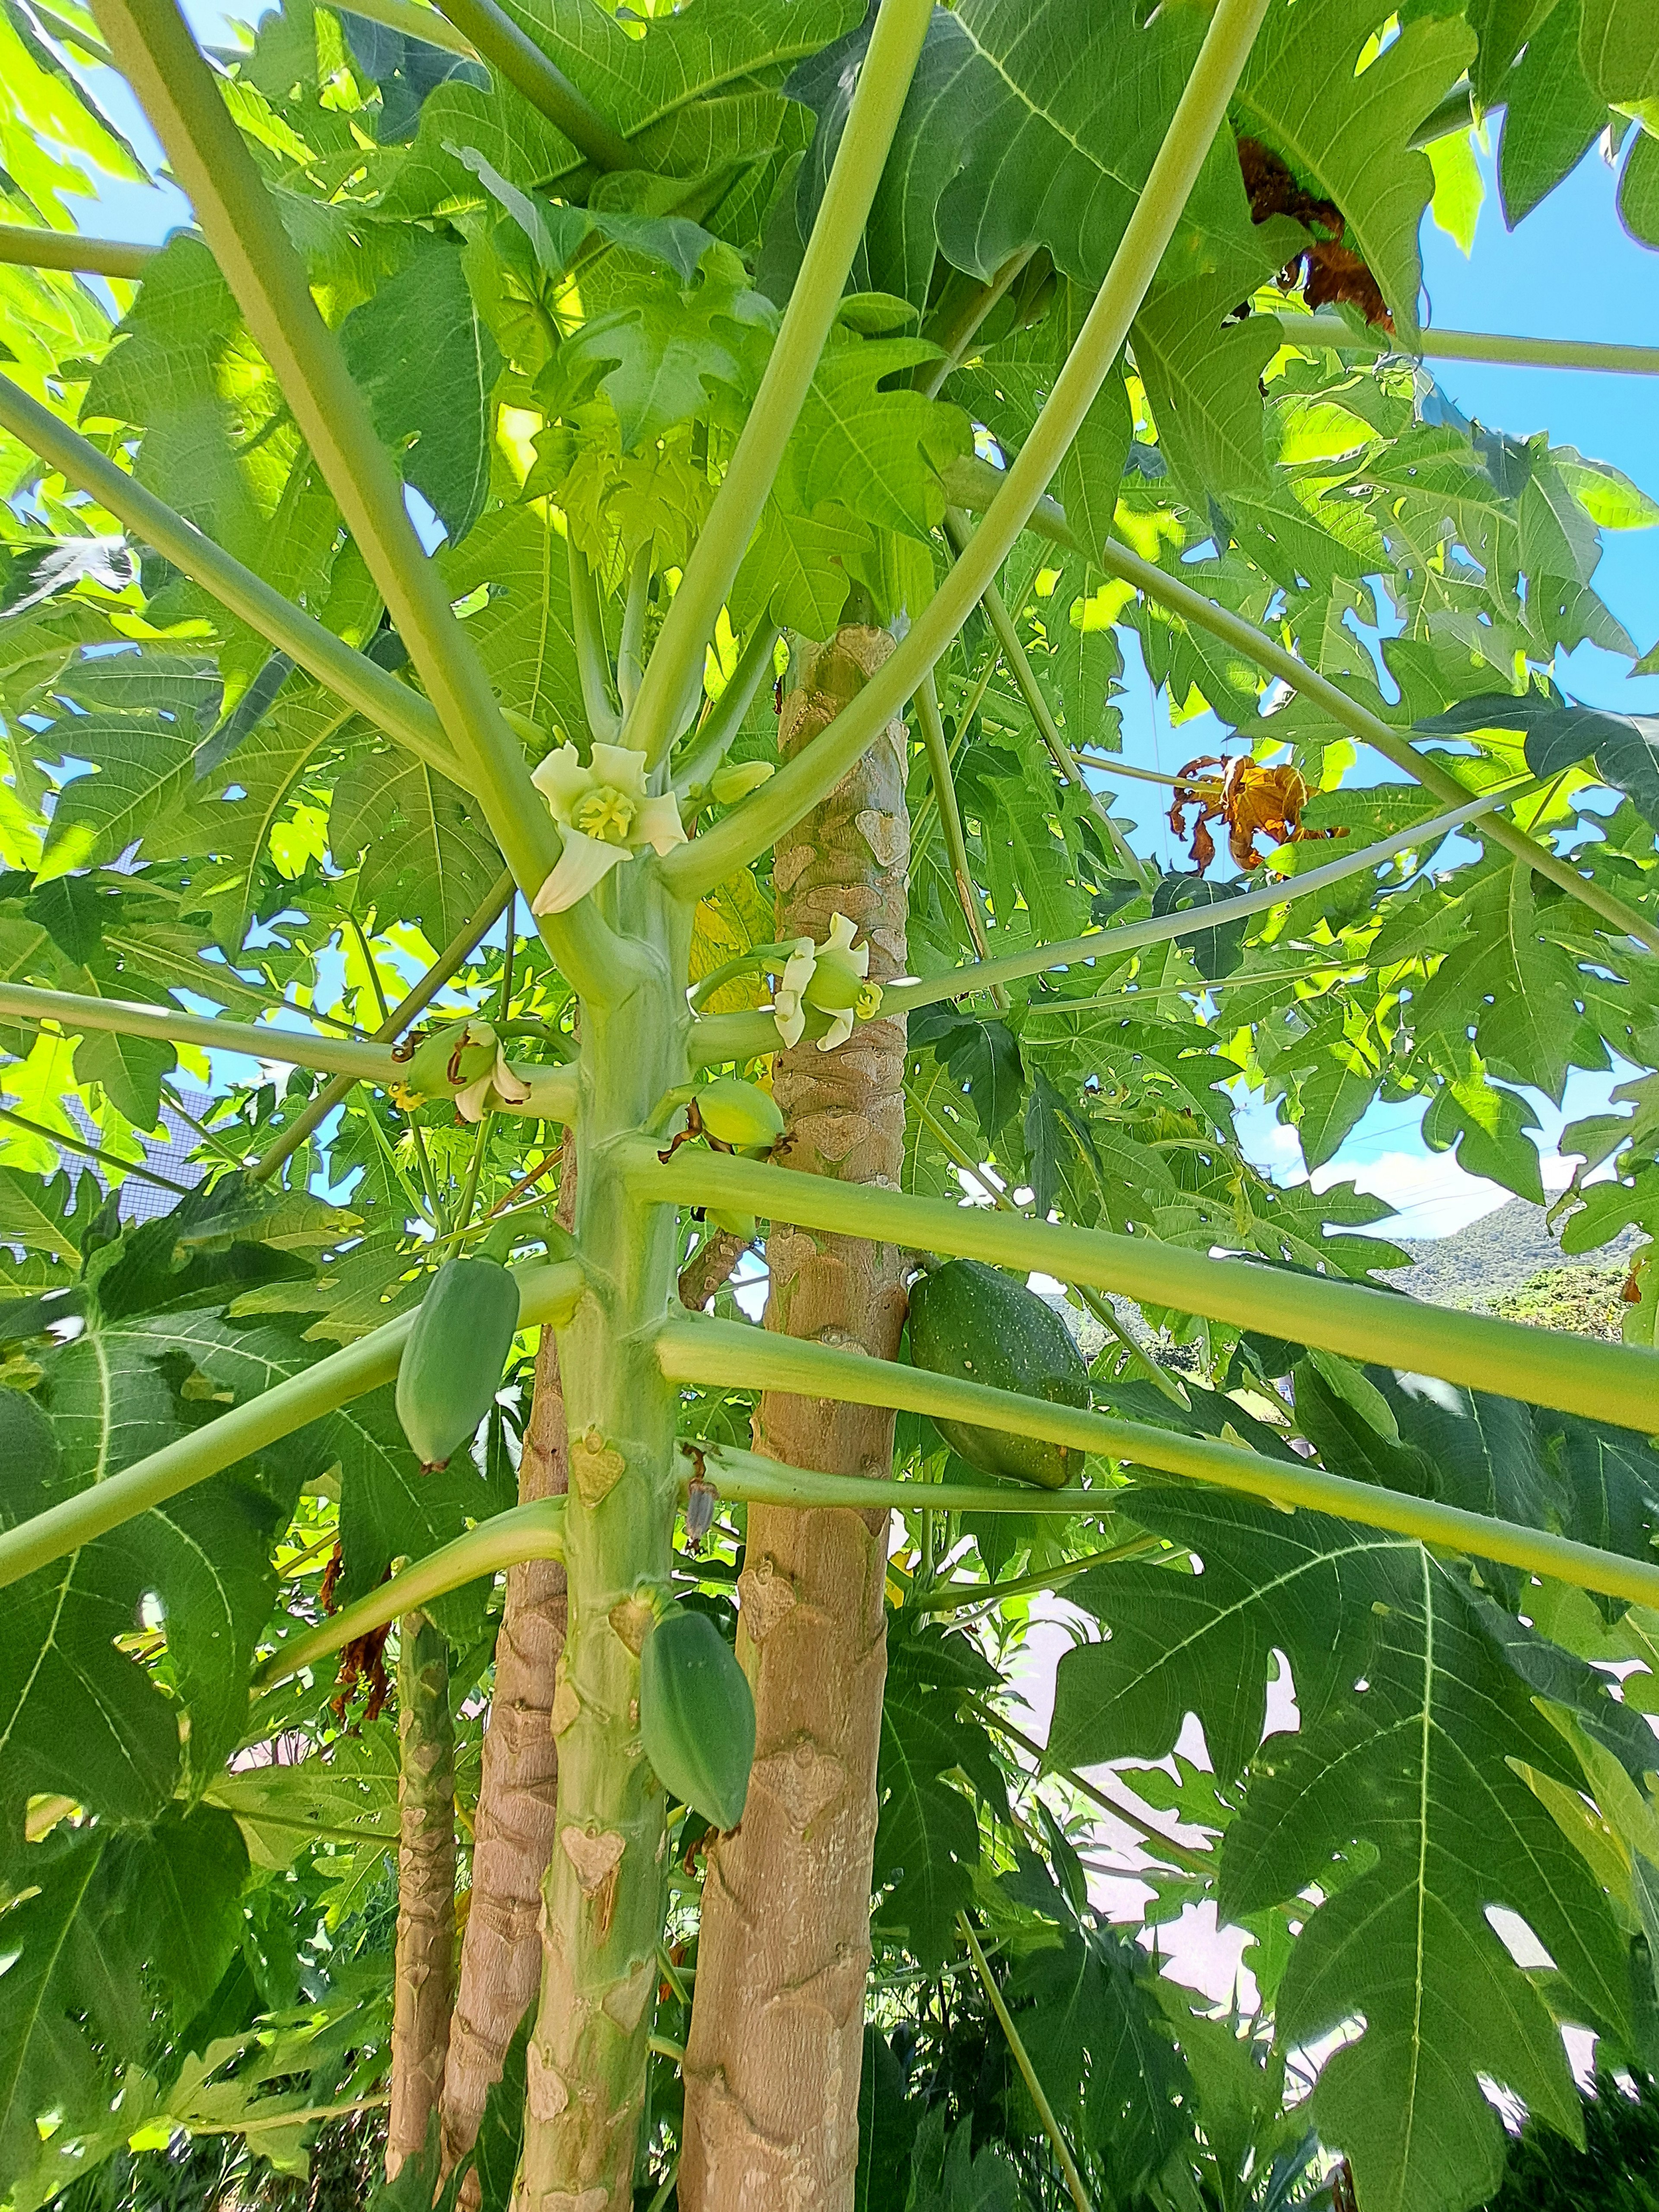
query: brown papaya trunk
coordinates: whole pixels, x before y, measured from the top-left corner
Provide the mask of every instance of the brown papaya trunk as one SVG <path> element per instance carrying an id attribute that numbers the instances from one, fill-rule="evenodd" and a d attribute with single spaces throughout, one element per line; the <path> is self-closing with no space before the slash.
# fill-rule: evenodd
<path id="1" fill-rule="evenodd" d="M 885 1668 L 884 1600 L 887 1512 L 752 1509 L 740 1595 L 739 1650 L 756 1691 L 758 1744 L 744 1818 L 708 1855 L 685 2083 L 685 2136 L 678 2188 L 684 2212 L 847 2212 L 853 2200 L 881 1708 Z M 872 945 L 871 976 L 884 981 L 903 971 L 906 955 L 907 733 L 895 720 L 838 789 L 776 846 L 778 937 L 828 938 L 832 915 L 844 913 Z M 902 1019 L 860 1024 L 839 1050 L 821 1054 L 809 1038 L 777 1056 L 774 1089 L 789 1125 L 789 1166 L 848 1181 L 898 1183 L 902 1157 L 904 1033 Z M 776 1227 L 770 1237 L 768 1327 L 802 1338 L 895 1354 L 906 1306 L 898 1249 Z M 878 1411 L 768 1393 L 754 1423 L 757 1449 L 798 1466 L 876 1477 L 890 1470 L 894 1417 Z M 827 646 L 798 646 L 780 731 L 786 757 L 817 737 L 893 650 L 885 631 L 848 625 Z"/>
<path id="2" fill-rule="evenodd" d="M 388 2179 L 395 2179 L 406 2159 L 422 2154 L 440 2093 L 449 2035 L 453 1972 L 456 1867 L 453 1722 L 450 1711 L 447 1646 L 442 1635 L 422 1613 L 411 1612 L 403 1617 L 398 1678 L 400 1753 L 398 1891 L 391 2099 L 386 2164 Z"/>
<path id="3" fill-rule="evenodd" d="M 555 1836 L 558 1762 L 551 1714 L 566 1629 L 566 1576 L 560 1563 L 532 1560 L 509 1570 L 483 1753 L 468 1911 L 442 2095 L 443 2159 L 446 2173 L 462 2159 L 477 2137 L 489 2091 L 500 2078 L 508 2045 L 538 1986 L 542 1966 L 538 1923 L 542 1888 Z M 555 1333 L 543 1329 L 519 1471 L 520 1503 L 566 1493 L 569 1474 L 563 1392 Z M 574 1216 L 574 1145 L 568 1133 L 562 1151 L 556 1218 L 568 1228 Z M 477 2203 L 477 2185 L 470 2176 L 462 2193 L 463 2206 Z"/>

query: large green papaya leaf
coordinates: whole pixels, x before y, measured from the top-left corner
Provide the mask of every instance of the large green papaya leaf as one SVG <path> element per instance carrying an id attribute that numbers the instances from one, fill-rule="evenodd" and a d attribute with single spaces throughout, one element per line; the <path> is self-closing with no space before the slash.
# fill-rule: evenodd
<path id="1" fill-rule="evenodd" d="M 1235 101 L 1241 128 L 1258 137 L 1340 210 L 1402 333 L 1415 331 L 1420 270 L 1416 234 L 1435 185 L 1430 159 L 1410 147 L 1411 136 L 1474 56 L 1476 41 L 1462 19 L 1419 15 L 1377 51 L 1386 14 L 1371 0 L 1276 0 L 1254 43 Z"/>
<path id="2" fill-rule="evenodd" d="M 125 1830 L 101 1821 L 76 1828 L 63 1826 L 28 1850 L 20 1883 L 0 1922 L 0 2162 L 9 2189 L 34 2166 L 42 2145 L 37 2122 L 49 2118 L 70 2138 L 79 2123 L 106 2121 L 116 2069 L 143 2063 L 167 2020 L 183 2029 L 208 2001 L 229 1960 L 241 1928 L 238 1899 L 248 1871 L 247 1852 L 229 1813 L 206 1806 L 188 1813 L 172 1807 L 148 1830 Z"/>
<path id="3" fill-rule="evenodd" d="M 1146 1523 L 1203 1561 L 1199 1575 L 1131 1568 L 1097 1570 L 1070 1591 L 1111 1633 L 1060 1660 L 1050 1753 L 1064 1762 L 1169 1753 L 1188 1711 L 1201 1718 L 1218 1776 L 1243 1776 L 1242 1802 L 1222 1849 L 1218 1909 L 1235 1918 L 1318 1888 L 1279 1996 L 1279 2033 L 1295 2045 L 1360 2021 L 1364 2029 L 1326 2064 L 1310 2109 L 1325 2140 L 1349 2154 L 1364 2203 L 1388 2212 L 1459 2212 L 1495 2187 L 1502 2166 L 1503 2133 L 1479 2086 L 1481 2075 L 1506 2085 L 1563 2133 L 1577 2130 L 1577 2100 L 1556 2015 L 1619 2036 L 1628 2033 L 1625 1942 L 1606 1898 L 1520 1768 L 1578 1790 L 1584 1780 L 1534 1700 L 1543 1669 L 1528 1638 L 1517 1665 L 1483 1597 L 1418 1545 L 1310 1515 L 1160 1490 L 1136 1496 Z M 1519 1972 L 1487 1916 L 1499 1908 L 1521 1917 L 1554 1963 L 1543 1986 Z M 1269 1653 L 1288 1657 L 1297 1697 L 1298 1729 L 1261 1740 Z M 1604 1690 L 1562 1653 L 1570 1694 L 1611 1707 Z"/>

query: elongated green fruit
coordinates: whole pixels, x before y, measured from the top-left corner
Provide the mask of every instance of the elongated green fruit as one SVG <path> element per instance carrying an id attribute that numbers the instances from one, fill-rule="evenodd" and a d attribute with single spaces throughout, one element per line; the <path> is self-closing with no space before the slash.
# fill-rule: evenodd
<path id="1" fill-rule="evenodd" d="M 911 1288 L 909 1312 L 910 1349 L 915 1365 L 935 1373 L 966 1377 L 992 1388 L 1080 1408 L 1091 1402 L 1086 1368 L 1063 1321 L 1042 1298 L 1001 1271 L 973 1260 L 958 1258 L 922 1276 Z M 1066 1445 L 934 1415 L 934 1423 L 947 1443 L 969 1466 L 982 1473 L 1060 1487 L 1082 1468 L 1082 1455 Z"/>
<path id="2" fill-rule="evenodd" d="M 453 1259 L 438 1270 L 418 1310 L 398 1367 L 395 1407 L 406 1437 L 425 1470 L 442 1468 L 455 1450 L 472 1438 L 493 1403 L 520 1317 L 518 1288 L 507 1269 L 490 1257 Z"/>
<path id="3" fill-rule="evenodd" d="M 641 1654 L 640 1729 L 646 1755 L 664 1787 L 723 1832 L 734 1828 L 743 1815 L 755 1747 L 757 1718 L 750 1685 L 732 1650 L 707 1614 L 676 1605 L 652 1626 Z"/>

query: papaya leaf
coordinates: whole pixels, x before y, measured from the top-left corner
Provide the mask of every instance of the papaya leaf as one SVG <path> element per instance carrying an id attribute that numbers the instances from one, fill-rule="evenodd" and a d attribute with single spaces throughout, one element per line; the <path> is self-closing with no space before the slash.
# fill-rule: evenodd
<path id="1" fill-rule="evenodd" d="M 9 1961 L 0 1974 L 0 2159 L 11 2177 L 32 2166 L 41 2141 L 36 2123 L 49 2117 L 70 2128 L 107 2110 L 114 2063 L 131 2064 L 149 2051 L 157 2038 L 152 2007 L 158 1996 L 181 2027 L 206 2003 L 228 1961 L 240 1931 L 239 1898 L 247 1871 L 247 1857 L 234 1820 L 216 1808 L 168 1808 L 149 1830 L 123 1831 L 105 1823 L 60 1828 L 29 1853 L 27 1885 L 0 1916 L 0 1943 Z"/>
<path id="2" fill-rule="evenodd" d="M 1496 2186 L 1504 2142 L 1477 2076 L 1502 2080 L 1565 2132 L 1575 2128 L 1577 2097 L 1543 1999 L 1516 1966 L 1485 1916 L 1499 1905 L 1523 1918 L 1555 1964 L 1553 2003 L 1569 2016 L 1624 2033 L 1629 1990 L 1621 1937 L 1583 1861 L 1516 1769 L 1519 1760 L 1573 1788 L 1581 1778 L 1468 1583 L 1415 1545 L 1302 1513 L 1289 1518 L 1250 1504 L 1166 1492 L 1137 1494 L 1136 1516 L 1202 1558 L 1205 1572 L 1189 1578 L 1136 1568 L 1095 1570 L 1068 1594 L 1110 1627 L 1110 1638 L 1065 1656 L 1059 1668 L 1050 1753 L 1069 1764 L 1112 1755 L 1167 1756 L 1189 1709 L 1200 1717 L 1218 1773 L 1244 1775 L 1243 1797 L 1224 1846 L 1218 1908 L 1231 1917 L 1275 1905 L 1317 1878 L 1325 1899 L 1310 1913 L 1279 1995 L 1279 2033 L 1304 2039 L 1362 2015 L 1364 2031 L 1326 2065 L 1311 2106 L 1324 2141 L 1348 2154 L 1368 2203 L 1450 2212 Z M 1269 1650 L 1288 1656 L 1298 1701 L 1299 1732 L 1261 1739 Z"/>
<path id="3" fill-rule="evenodd" d="M 1580 60 L 1581 0 L 1556 0 L 1528 32 L 1524 54 L 1502 81 L 1495 96 L 1505 105 L 1498 170 L 1504 216 L 1511 228 L 1535 208 L 1575 167 L 1608 121 L 1607 101 L 1586 76 Z"/>
<path id="4" fill-rule="evenodd" d="M 400 458 L 404 480 L 424 497 L 454 543 L 463 538 L 482 509 L 489 485 L 489 404 L 501 363 L 495 342 L 479 318 L 465 279 L 460 248 L 435 244 L 422 252 L 341 325 L 340 339 L 354 377 L 363 386 L 380 438 Z"/>
<path id="5" fill-rule="evenodd" d="M 1420 735 L 1466 737 L 1486 729 L 1523 733 L 1528 768 L 1540 778 L 1554 777 L 1588 762 L 1602 781 L 1627 795 L 1650 823 L 1659 829 L 1659 717 L 1622 713 L 1529 692 L 1521 696 L 1490 693 L 1466 701 L 1416 726 Z"/>
<path id="6" fill-rule="evenodd" d="M 966 1093 L 986 1140 L 993 1140 L 1016 1112 L 1026 1075 L 1019 1043 L 1013 1032 L 1000 1018 L 965 1017 L 947 1006 L 921 1009 L 908 1018 L 911 1043 L 930 1048 L 947 1070 L 959 1093 Z"/>
<path id="7" fill-rule="evenodd" d="M 874 1920 L 882 1929 L 900 1938 L 922 1964 L 936 1965 L 955 1950 L 957 1915 L 969 1903 L 980 1852 L 978 1826 L 972 1801 L 946 1778 L 972 1755 L 970 1727 L 939 1712 L 939 1701 L 919 1691 L 888 1698 L 884 1705 L 878 1775 L 878 1818 L 872 1879 L 880 1897 Z"/>
<path id="8" fill-rule="evenodd" d="M 1414 332 L 1421 270 L 1416 235 L 1435 185 L 1428 157 L 1409 147 L 1411 134 L 1450 87 L 1475 52 L 1475 40 L 1463 21 L 1418 15 L 1375 58 L 1364 59 L 1379 25 L 1371 0 L 1334 0 L 1314 14 L 1305 6 L 1277 0 L 1254 44 L 1234 104 L 1241 125 L 1279 154 L 1297 177 L 1336 205 L 1403 333 Z"/>

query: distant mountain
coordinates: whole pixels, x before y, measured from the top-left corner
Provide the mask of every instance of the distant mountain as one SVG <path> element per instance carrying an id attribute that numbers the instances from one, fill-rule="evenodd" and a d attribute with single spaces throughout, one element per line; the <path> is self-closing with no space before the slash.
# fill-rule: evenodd
<path id="1" fill-rule="evenodd" d="M 1608 1245 L 1583 1255 L 1565 1255 L 1549 1227 L 1545 1207 L 1513 1197 L 1498 1208 L 1454 1234 L 1432 1239 L 1394 1239 L 1417 1263 L 1408 1269 L 1390 1271 L 1385 1278 L 1421 1301 L 1489 1312 L 1546 1269 L 1604 1268 L 1620 1260 L 1641 1240 L 1636 1230 L 1626 1230 Z"/>

